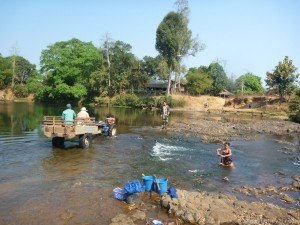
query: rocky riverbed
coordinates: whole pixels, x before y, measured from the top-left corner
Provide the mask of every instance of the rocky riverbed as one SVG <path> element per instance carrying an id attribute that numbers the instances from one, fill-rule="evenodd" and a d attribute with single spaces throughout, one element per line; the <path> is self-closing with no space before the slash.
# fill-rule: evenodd
<path id="1" fill-rule="evenodd" d="M 283 186 L 270 186 L 256 188 L 248 186 L 244 186 L 240 188 L 236 188 L 234 192 L 248 196 L 252 196 L 253 201 L 239 200 L 236 196 L 223 193 L 193 192 L 184 190 L 177 190 L 178 198 L 172 198 L 166 194 L 159 199 L 161 205 L 172 218 L 164 220 L 164 224 L 172 225 L 179 224 L 224 224 L 289 224 L 293 225 L 300 224 L 300 199 L 292 197 L 289 192 L 300 192 L 300 176 L 294 176 L 290 184 Z M 232 119 L 228 122 L 223 119 L 214 119 L 223 117 L 224 115 L 206 117 L 200 116 L 196 113 L 191 113 L 186 120 L 172 121 L 167 130 L 170 132 L 178 133 L 199 138 L 202 142 L 216 142 L 221 143 L 225 141 L 238 140 L 253 140 L 262 135 L 280 135 L 299 136 L 300 132 L 300 124 L 294 123 L 280 119 L 276 120 L 244 120 L 244 121 Z M 112 219 L 112 225 L 123 224 L 151 224 L 149 217 L 145 208 L 146 203 L 142 201 L 133 206 L 127 205 L 135 209 L 129 214 L 121 214 Z M 299 161 L 300 159 L 300 153 L 298 144 L 291 144 L 291 148 L 282 149 L 283 153 L 289 154 L 291 152 L 296 153 Z M 281 207 L 272 203 L 272 201 L 265 201 L 266 197 L 270 199 L 278 199 L 287 205 L 292 203 L 296 206 L 292 208 L 287 207 Z M 279 174 L 279 176 L 289 176 L 285 174 Z"/>
<path id="2" fill-rule="evenodd" d="M 224 114 L 218 115 L 207 116 L 203 117 L 203 116 L 196 113 L 189 113 L 188 120 L 180 120 L 172 121 L 168 128 L 168 131 L 173 132 L 184 134 L 195 137 L 199 138 L 202 142 L 219 142 L 221 143 L 226 140 L 252 140 L 263 134 L 268 135 L 300 135 L 300 124 L 294 123 L 280 119 L 274 119 L 270 120 L 258 119 L 260 120 L 255 119 L 243 120 L 237 118 L 242 115 L 239 114 L 231 114 L 230 120 L 225 118 Z"/>

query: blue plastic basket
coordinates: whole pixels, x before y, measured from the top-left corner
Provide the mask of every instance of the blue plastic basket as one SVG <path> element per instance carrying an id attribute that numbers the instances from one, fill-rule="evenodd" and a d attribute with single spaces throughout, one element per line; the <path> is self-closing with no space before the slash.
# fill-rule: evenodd
<path id="1" fill-rule="evenodd" d="M 124 201 L 126 198 L 127 193 L 126 192 L 125 190 L 119 187 L 115 188 L 113 191 L 113 195 L 115 199 L 116 197 L 116 199 Z"/>

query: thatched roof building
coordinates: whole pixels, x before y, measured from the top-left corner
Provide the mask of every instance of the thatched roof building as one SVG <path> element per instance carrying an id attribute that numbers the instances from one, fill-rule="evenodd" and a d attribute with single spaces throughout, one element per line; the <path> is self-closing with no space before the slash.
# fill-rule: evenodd
<path id="1" fill-rule="evenodd" d="M 218 94 L 222 97 L 228 97 L 234 95 L 234 94 L 225 89 L 223 91 Z"/>

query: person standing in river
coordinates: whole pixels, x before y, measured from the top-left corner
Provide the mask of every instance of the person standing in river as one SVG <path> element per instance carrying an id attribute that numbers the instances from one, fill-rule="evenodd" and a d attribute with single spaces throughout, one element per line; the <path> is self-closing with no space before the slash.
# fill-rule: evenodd
<path id="1" fill-rule="evenodd" d="M 71 109 L 71 104 L 68 103 L 66 106 L 68 108 L 64 110 L 62 114 L 62 119 L 64 122 L 64 124 L 69 124 L 67 125 L 73 124 L 73 120 L 74 120 L 76 116 L 76 112 L 75 114 L 74 110 Z"/>
<path id="2" fill-rule="evenodd" d="M 163 119 L 163 128 L 161 129 L 166 129 L 167 123 L 168 125 L 168 120 L 170 112 L 170 108 L 166 101 L 164 101 L 162 106 L 161 109 L 161 116 Z"/>
<path id="3" fill-rule="evenodd" d="M 223 149 L 219 148 L 216 149 L 217 156 L 220 156 L 221 158 L 220 165 L 229 167 L 233 167 L 234 166 L 233 162 L 231 158 L 232 154 L 232 152 L 230 148 L 230 144 L 229 142 L 225 142 L 224 144 L 224 148 Z M 221 153 L 219 152 L 222 151 Z"/>

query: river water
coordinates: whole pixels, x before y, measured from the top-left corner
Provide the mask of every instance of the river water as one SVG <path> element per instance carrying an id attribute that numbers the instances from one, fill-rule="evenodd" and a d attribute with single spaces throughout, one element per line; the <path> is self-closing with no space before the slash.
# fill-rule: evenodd
<path id="1" fill-rule="evenodd" d="M 200 142 L 198 138 L 188 138 L 183 135 L 171 133 L 161 129 L 161 119 L 157 111 L 101 107 L 89 110 L 90 115 L 99 120 L 111 115 L 117 118 L 117 137 L 112 137 L 95 136 L 91 148 L 85 150 L 79 149 L 77 140 L 66 142 L 63 149 L 53 148 L 50 138 L 44 137 L 42 130 L 42 118 L 46 115 L 51 116 L 60 115 L 65 106 L 45 105 L 34 103 L 0 102 L 0 224 L 109 224 L 110 219 L 120 213 L 129 213 L 125 203 L 112 198 L 112 190 L 116 187 L 123 187 L 126 181 L 137 178 L 142 181 L 141 174 L 152 175 L 168 179 L 168 185 L 181 189 L 224 192 L 233 193 L 234 189 L 247 185 L 255 187 L 261 187 L 267 185 L 281 185 L 290 184 L 292 175 L 299 175 L 300 163 L 296 158 L 296 154 L 294 150 L 288 154 L 284 154 L 284 149 L 294 148 L 299 151 L 299 139 L 292 137 L 271 137 L 263 136 L 257 141 L 231 141 L 231 147 L 234 155 L 235 169 L 222 168 L 218 166 L 219 159 L 215 154 L 215 149 L 222 146 L 216 144 Z M 173 112 L 169 123 L 175 117 L 185 120 L 188 116 L 189 112 Z M 157 218 L 165 218 L 166 214 L 157 209 L 151 214 Z M 287 206 L 278 200 L 274 203 L 287 207 L 295 207 L 295 205 Z M 296 198 L 300 198 L 299 193 L 289 193 Z M 222 181 L 225 176 L 229 178 L 230 183 Z M 74 108 L 77 113 L 79 108 Z"/>

